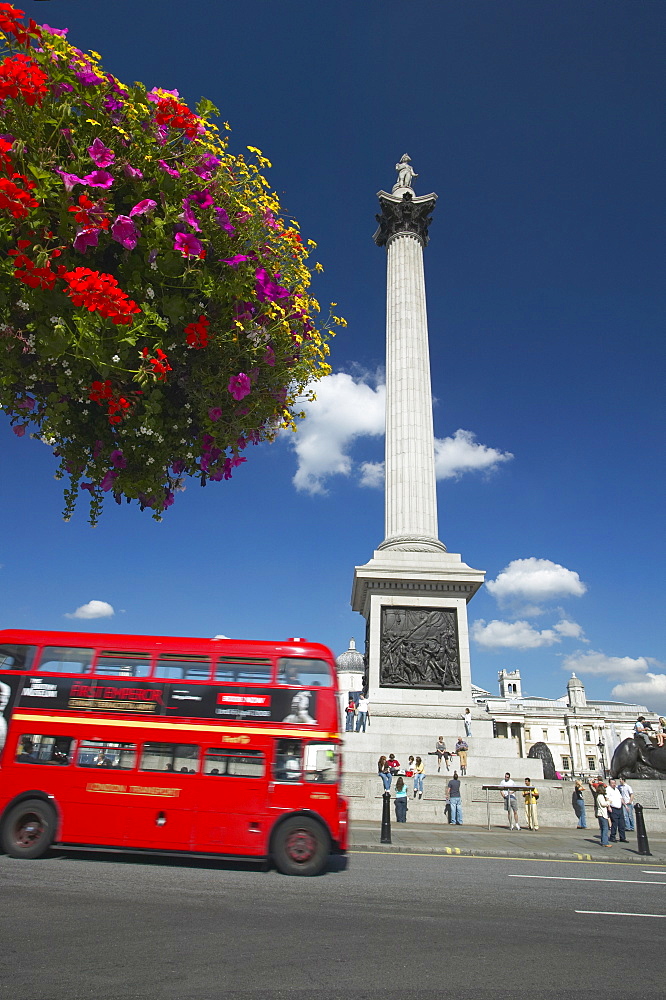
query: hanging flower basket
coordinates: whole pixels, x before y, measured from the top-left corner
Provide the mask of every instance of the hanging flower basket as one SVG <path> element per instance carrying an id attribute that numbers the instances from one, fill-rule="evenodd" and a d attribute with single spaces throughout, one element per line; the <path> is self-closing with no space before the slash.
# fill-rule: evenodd
<path id="1" fill-rule="evenodd" d="M 69 477 L 64 516 L 70 518 L 81 490 L 89 491 L 91 524 L 98 520 L 105 497 L 137 501 L 159 518 L 189 475 L 205 483 L 230 478 L 249 445 L 274 438 L 280 427 L 295 427 L 299 399 L 311 392 L 312 383 L 328 373 L 326 339 L 337 316 L 317 327 L 313 318 L 320 308 L 308 291 L 311 276 L 305 260 L 314 243 L 303 244 L 296 221 L 283 219 L 280 204 L 261 171 L 271 165 L 258 149 L 248 146 L 251 156 L 233 155 L 210 118 L 218 110 L 203 98 L 193 113 L 174 91 L 124 85 L 102 69 L 98 53 L 84 53 L 68 44 L 65 31 L 25 22 L 22 10 L 0 3 L 0 32 L 5 33 L 0 65 L 0 401 L 18 437 L 29 433 L 50 445 L 60 462 L 58 477 Z"/>

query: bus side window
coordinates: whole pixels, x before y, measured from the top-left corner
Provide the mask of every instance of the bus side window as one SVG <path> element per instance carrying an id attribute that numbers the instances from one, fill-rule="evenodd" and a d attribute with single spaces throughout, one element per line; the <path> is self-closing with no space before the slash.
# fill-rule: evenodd
<path id="1" fill-rule="evenodd" d="M 136 745 L 123 743 L 115 743 L 99 741 L 81 740 L 79 743 L 76 764 L 81 767 L 113 768 L 119 770 L 130 770 L 135 767 L 136 759 Z"/>
<path id="2" fill-rule="evenodd" d="M 73 743 L 73 738 L 57 736 L 59 737 L 46 736 L 39 734 L 30 734 L 20 736 L 17 748 L 16 761 L 24 763 L 67 765 L 70 761 L 70 753 Z"/>
<path id="3" fill-rule="evenodd" d="M 33 663 L 36 647 L 34 646 L 11 644 L 0 645 L 0 669 L 6 669 L 16 671 L 29 671 Z"/>
<path id="4" fill-rule="evenodd" d="M 318 686 L 323 687 L 333 687 L 332 669 L 324 660 L 296 657 L 282 657 L 278 662 L 278 680 L 280 684 L 310 687 Z"/>
<path id="5" fill-rule="evenodd" d="M 94 650 L 76 647 L 45 647 L 42 651 L 38 668 L 39 672 L 85 674 L 90 673 Z"/>
<path id="6" fill-rule="evenodd" d="M 297 781 L 301 779 L 302 774 L 301 751 L 301 744 L 298 740 L 280 739 L 276 741 L 276 755 L 274 769 L 275 781 Z"/>
<path id="7" fill-rule="evenodd" d="M 145 677 L 150 674 L 150 655 L 146 653 L 116 652 L 102 651 L 98 658 L 94 672 L 98 676 L 122 676 Z"/>
<path id="8" fill-rule="evenodd" d="M 204 762 L 204 773 L 209 775 L 239 777 L 262 777 L 264 773 L 264 755 L 261 751 L 243 750 L 212 749 L 206 751 Z"/>
<path id="9" fill-rule="evenodd" d="M 195 745 L 156 743 L 144 743 L 140 761 L 139 770 L 146 771 L 191 774 L 195 773 L 198 769 L 199 756 L 200 752 L 199 747 Z"/>
<path id="10" fill-rule="evenodd" d="M 161 654 L 158 658 L 154 671 L 154 676 L 165 679 L 202 680 L 207 681 L 210 675 L 211 663 L 209 658 L 205 657 L 170 654 Z"/>

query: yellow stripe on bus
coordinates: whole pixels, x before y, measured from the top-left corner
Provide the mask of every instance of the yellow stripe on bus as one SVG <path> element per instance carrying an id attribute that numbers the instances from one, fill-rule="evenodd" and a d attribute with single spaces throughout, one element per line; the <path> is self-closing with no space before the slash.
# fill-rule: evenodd
<path id="1" fill-rule="evenodd" d="M 247 728 L 239 726 L 192 724 L 179 724 L 178 720 L 168 721 L 151 721 L 147 719 L 138 721 L 124 721 L 108 718 L 97 718 L 93 719 L 54 715 L 36 715 L 20 712 L 14 712 L 12 718 L 17 721 L 46 723 L 57 722 L 71 725 L 96 726 L 100 728 L 107 726 L 123 728 L 149 728 L 162 730 L 218 734 L 222 733 L 263 735 L 299 738 L 309 734 L 315 735 L 321 739 L 340 739 L 340 734 L 328 732 L 314 732 L 310 730 L 286 728 Z"/>

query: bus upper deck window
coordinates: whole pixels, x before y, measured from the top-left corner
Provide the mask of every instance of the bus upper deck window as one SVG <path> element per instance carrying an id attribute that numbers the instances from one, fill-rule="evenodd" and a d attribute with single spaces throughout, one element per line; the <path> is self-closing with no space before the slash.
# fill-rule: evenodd
<path id="1" fill-rule="evenodd" d="M 0 669 L 5 669 L 17 671 L 30 671 L 33 662 L 36 646 L 12 644 L 2 644 L 0 647 Z"/>
<path id="2" fill-rule="evenodd" d="M 95 673 L 99 676 L 121 676 L 144 677 L 150 674 L 150 655 L 144 652 L 135 653 L 129 652 L 120 652 L 102 651 L 96 663 Z"/>
<path id="3" fill-rule="evenodd" d="M 271 660 L 266 658 L 235 656 L 221 656 L 215 668 L 215 681 L 242 683 L 265 683 L 271 681 L 272 669 Z"/>
<path id="4" fill-rule="evenodd" d="M 93 650 L 76 647 L 45 647 L 42 651 L 39 663 L 39 672 L 85 674 L 90 673 L 93 655 Z"/>
<path id="5" fill-rule="evenodd" d="M 333 686 L 331 666 L 323 660 L 297 657 L 284 657 L 279 660 L 279 672 L 278 677 L 279 683 L 287 685 L 298 685 L 304 687 L 329 687 Z"/>
<path id="6" fill-rule="evenodd" d="M 173 654 L 160 654 L 155 667 L 154 676 L 166 679 L 199 680 L 208 681 L 212 662 L 208 657 Z"/>

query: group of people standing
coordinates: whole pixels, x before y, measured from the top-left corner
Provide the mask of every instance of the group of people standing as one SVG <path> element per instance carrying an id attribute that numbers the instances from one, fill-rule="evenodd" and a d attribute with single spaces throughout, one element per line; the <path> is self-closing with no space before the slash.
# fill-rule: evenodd
<path id="1" fill-rule="evenodd" d="M 610 778 L 607 785 L 604 780 L 600 779 L 588 783 L 594 799 L 595 809 L 595 815 L 599 823 L 602 847 L 608 847 L 619 838 L 620 842 L 626 842 L 626 831 L 634 831 L 634 814 L 633 791 L 623 778 L 618 779 Z M 583 821 L 585 816 L 583 805 Z"/>
<path id="2" fill-rule="evenodd" d="M 366 731 L 366 727 L 369 720 L 369 700 L 362 694 L 357 701 L 350 697 L 345 711 L 346 719 L 346 724 L 345 728 L 346 732 L 355 732 Z M 356 725 L 354 730 L 354 723 L 356 719 Z"/>

